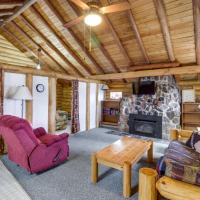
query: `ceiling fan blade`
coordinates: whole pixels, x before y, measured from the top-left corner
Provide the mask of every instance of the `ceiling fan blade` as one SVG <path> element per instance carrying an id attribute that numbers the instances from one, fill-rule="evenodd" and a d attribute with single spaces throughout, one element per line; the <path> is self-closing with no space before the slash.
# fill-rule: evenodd
<path id="1" fill-rule="evenodd" d="M 131 9 L 131 5 L 127 2 L 123 2 L 125 3 L 120 3 L 104 7 L 101 7 L 100 10 L 101 13 L 104 14 L 110 13 L 123 11 Z"/>
<path id="2" fill-rule="evenodd" d="M 87 4 L 80 0 L 69 0 L 71 1 L 78 6 L 84 10 L 89 10 L 90 8 Z"/>
<path id="3" fill-rule="evenodd" d="M 77 19 L 72 20 L 69 22 L 65 24 L 64 23 L 64 27 L 69 28 L 75 25 L 80 23 L 84 18 L 85 17 L 83 14 L 82 16 L 75 18 Z"/>

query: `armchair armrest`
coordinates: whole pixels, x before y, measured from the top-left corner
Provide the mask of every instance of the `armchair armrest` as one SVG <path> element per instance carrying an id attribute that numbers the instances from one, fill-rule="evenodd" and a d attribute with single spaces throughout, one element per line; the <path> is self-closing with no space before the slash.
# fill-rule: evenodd
<path id="1" fill-rule="evenodd" d="M 42 127 L 40 127 L 33 130 L 33 131 L 36 137 L 38 138 L 42 136 L 47 134 L 46 130 Z"/>
<path id="2" fill-rule="evenodd" d="M 178 140 L 184 142 L 188 140 L 186 139 L 189 139 L 192 133 L 192 131 L 188 130 L 184 130 L 172 129 L 170 132 L 170 140 Z"/>
<path id="3" fill-rule="evenodd" d="M 40 143 L 47 145 L 45 146 L 49 146 L 55 143 L 68 138 L 69 135 L 66 133 L 64 133 L 59 135 L 47 134 L 40 137 L 39 136 L 39 140 L 42 142 Z"/>

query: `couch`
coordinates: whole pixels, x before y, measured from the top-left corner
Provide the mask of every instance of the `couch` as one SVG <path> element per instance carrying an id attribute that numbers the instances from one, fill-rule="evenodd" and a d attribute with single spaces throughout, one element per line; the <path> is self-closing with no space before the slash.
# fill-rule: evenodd
<path id="1" fill-rule="evenodd" d="M 56 130 L 65 130 L 67 127 L 68 121 L 70 117 L 68 112 L 59 110 L 57 110 L 56 113 Z"/>
<path id="2" fill-rule="evenodd" d="M 35 173 L 43 171 L 55 166 L 63 162 L 67 159 L 69 155 L 68 136 L 69 135 L 65 133 L 60 135 L 47 134 L 44 128 L 33 129 L 27 120 L 23 119 L 13 116 L 8 115 L 0 116 L 0 135 L 2 135 L 8 149 L 8 157 L 9 159 L 27 170 L 31 173 Z"/>
<path id="3" fill-rule="evenodd" d="M 190 184 L 185 182 L 180 181 L 164 176 L 157 180 L 156 187 L 161 196 L 171 200 L 200 200 L 200 187 L 195 185 Z M 192 131 L 186 130 L 171 130 L 170 139 L 173 140 L 177 140 L 182 142 L 186 142 L 191 135 L 192 133 Z"/>

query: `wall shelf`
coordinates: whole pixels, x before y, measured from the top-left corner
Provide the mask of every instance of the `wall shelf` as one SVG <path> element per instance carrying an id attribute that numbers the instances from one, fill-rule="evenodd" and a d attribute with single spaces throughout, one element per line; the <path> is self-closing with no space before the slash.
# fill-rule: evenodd
<path id="1" fill-rule="evenodd" d="M 200 127 L 200 111 L 198 111 L 198 107 L 200 104 L 200 103 L 183 103 L 182 106 L 182 128 L 188 130 L 194 130 L 198 127 Z"/>

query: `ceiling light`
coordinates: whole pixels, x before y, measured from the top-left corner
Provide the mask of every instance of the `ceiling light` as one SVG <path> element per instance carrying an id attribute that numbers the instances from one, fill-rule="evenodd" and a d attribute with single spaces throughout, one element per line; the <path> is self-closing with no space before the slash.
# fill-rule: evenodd
<path id="1" fill-rule="evenodd" d="M 39 62 L 36 67 L 36 69 L 40 70 L 41 68 L 41 64 Z"/>
<path id="2" fill-rule="evenodd" d="M 41 48 L 39 48 L 38 51 L 38 59 L 36 67 L 36 69 L 40 70 L 41 69 L 40 56 Z"/>
<path id="3" fill-rule="evenodd" d="M 96 12 L 90 12 L 84 19 L 84 23 L 89 26 L 93 26 L 91 27 L 99 25 L 102 21 L 102 18 L 100 14 Z"/>

